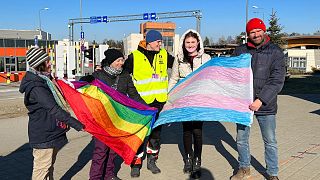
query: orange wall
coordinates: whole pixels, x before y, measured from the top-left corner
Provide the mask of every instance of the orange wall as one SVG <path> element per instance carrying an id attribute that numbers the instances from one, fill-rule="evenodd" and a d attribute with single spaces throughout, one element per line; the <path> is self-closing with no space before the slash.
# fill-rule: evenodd
<path id="1" fill-rule="evenodd" d="M 0 57 L 2 56 L 3 58 L 3 56 L 7 57 L 14 56 L 18 56 L 18 57 L 20 56 L 25 57 L 26 55 L 27 48 L 7 48 L 9 47 L 3 48 L 4 47 L 0 48 Z"/>
<path id="2" fill-rule="evenodd" d="M 144 32 L 143 34 L 145 28 L 146 29 L 154 29 L 160 31 L 163 36 L 172 37 L 174 36 L 174 33 L 172 32 L 161 32 L 162 29 L 171 29 L 175 30 L 176 26 L 176 24 L 172 22 L 147 22 L 145 23 L 140 24 L 140 34 L 141 32 L 144 36 L 144 38 L 146 34 Z"/>

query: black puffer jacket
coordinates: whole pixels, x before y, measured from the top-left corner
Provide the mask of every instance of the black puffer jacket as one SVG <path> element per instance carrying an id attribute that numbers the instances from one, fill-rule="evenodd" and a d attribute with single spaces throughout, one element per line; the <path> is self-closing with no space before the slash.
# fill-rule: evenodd
<path id="1" fill-rule="evenodd" d="M 28 113 L 29 119 L 28 128 L 29 142 L 32 148 L 51 148 L 55 147 L 59 148 L 67 143 L 66 133 L 69 129 L 66 125 L 69 125 L 79 131 L 79 130 L 83 129 L 83 125 L 60 107 L 56 102 L 52 93 L 47 85 L 45 80 L 38 76 L 30 72 L 27 72 L 21 83 L 19 91 L 22 93 L 25 93 L 24 103 L 29 112 Z"/>
<path id="2" fill-rule="evenodd" d="M 128 95 L 130 98 L 135 100 L 136 101 L 146 105 L 145 101 L 141 98 L 134 85 L 132 81 L 132 79 L 130 75 L 127 71 L 122 71 L 122 72 L 119 76 L 117 87 L 117 91 L 118 91 L 123 94 Z M 103 82 L 109 86 L 111 86 L 115 84 L 117 77 L 109 74 L 106 71 L 102 70 L 97 70 L 99 71 L 95 71 L 92 75 L 85 76 L 80 79 L 80 81 L 85 81 L 90 82 L 94 80 L 95 78 L 98 79 Z"/>
<path id="3" fill-rule="evenodd" d="M 235 49 L 234 55 L 239 55 L 245 53 L 249 53 L 252 55 L 251 66 L 253 73 L 253 77 L 254 99 L 259 98 L 263 103 L 259 110 L 260 111 L 255 112 L 256 115 L 271 115 L 277 113 L 277 95 L 281 90 L 284 84 L 285 76 L 285 63 L 283 51 L 276 45 L 270 42 L 268 37 L 266 37 L 266 41 L 261 47 L 257 48 L 250 43 L 240 46 Z"/>

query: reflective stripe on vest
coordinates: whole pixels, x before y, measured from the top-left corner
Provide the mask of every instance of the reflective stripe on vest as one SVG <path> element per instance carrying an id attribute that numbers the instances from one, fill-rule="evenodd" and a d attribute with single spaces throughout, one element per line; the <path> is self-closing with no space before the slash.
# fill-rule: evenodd
<path id="1" fill-rule="evenodd" d="M 149 104 L 156 100 L 159 102 L 165 102 L 167 99 L 168 77 L 167 72 L 167 51 L 164 49 L 160 49 L 159 53 L 155 54 L 152 67 L 147 57 L 144 54 L 137 50 L 132 52 L 134 61 L 133 62 L 133 74 L 132 78 L 135 86 L 138 92 L 147 104 Z"/>

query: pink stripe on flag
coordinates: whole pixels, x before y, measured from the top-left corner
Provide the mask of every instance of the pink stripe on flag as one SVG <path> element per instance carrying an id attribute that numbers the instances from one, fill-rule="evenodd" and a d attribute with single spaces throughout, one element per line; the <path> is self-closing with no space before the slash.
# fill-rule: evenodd
<path id="1" fill-rule="evenodd" d="M 200 80 L 211 79 L 222 81 L 226 81 L 226 83 L 236 84 L 235 83 L 245 84 L 249 84 L 250 76 L 250 69 L 248 68 L 231 68 L 219 67 L 215 66 L 213 67 L 208 67 L 202 70 L 197 74 L 194 75 L 184 82 L 179 86 L 169 93 L 173 94 L 181 90 L 193 82 Z"/>
<path id="2" fill-rule="evenodd" d="M 197 95 L 183 96 L 183 97 L 172 102 L 166 104 L 163 109 L 162 111 L 164 111 L 176 108 L 193 107 L 202 107 L 217 108 L 233 110 L 240 112 L 250 112 L 249 107 L 250 103 L 251 105 L 251 100 L 243 99 L 228 97 L 217 94 L 195 94 Z"/>

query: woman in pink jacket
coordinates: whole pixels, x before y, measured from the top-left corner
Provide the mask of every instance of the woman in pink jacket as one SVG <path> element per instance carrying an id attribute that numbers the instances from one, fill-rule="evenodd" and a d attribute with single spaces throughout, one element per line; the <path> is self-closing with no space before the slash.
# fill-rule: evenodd
<path id="1" fill-rule="evenodd" d="M 211 59 L 209 55 L 204 53 L 203 41 L 202 40 L 199 33 L 197 31 L 190 29 L 185 32 L 182 36 L 180 40 L 180 46 L 179 46 L 177 58 L 176 57 L 173 65 L 171 77 L 169 81 L 169 91 L 175 86 L 178 81 L 184 78 L 189 74 Z M 202 129 L 203 121 L 196 121 L 183 122 L 183 141 L 185 153 L 184 163 L 184 173 L 191 173 L 195 176 L 201 177 L 200 169 L 201 165 L 202 139 Z M 192 137 L 194 141 L 194 149 L 192 149 Z"/>

